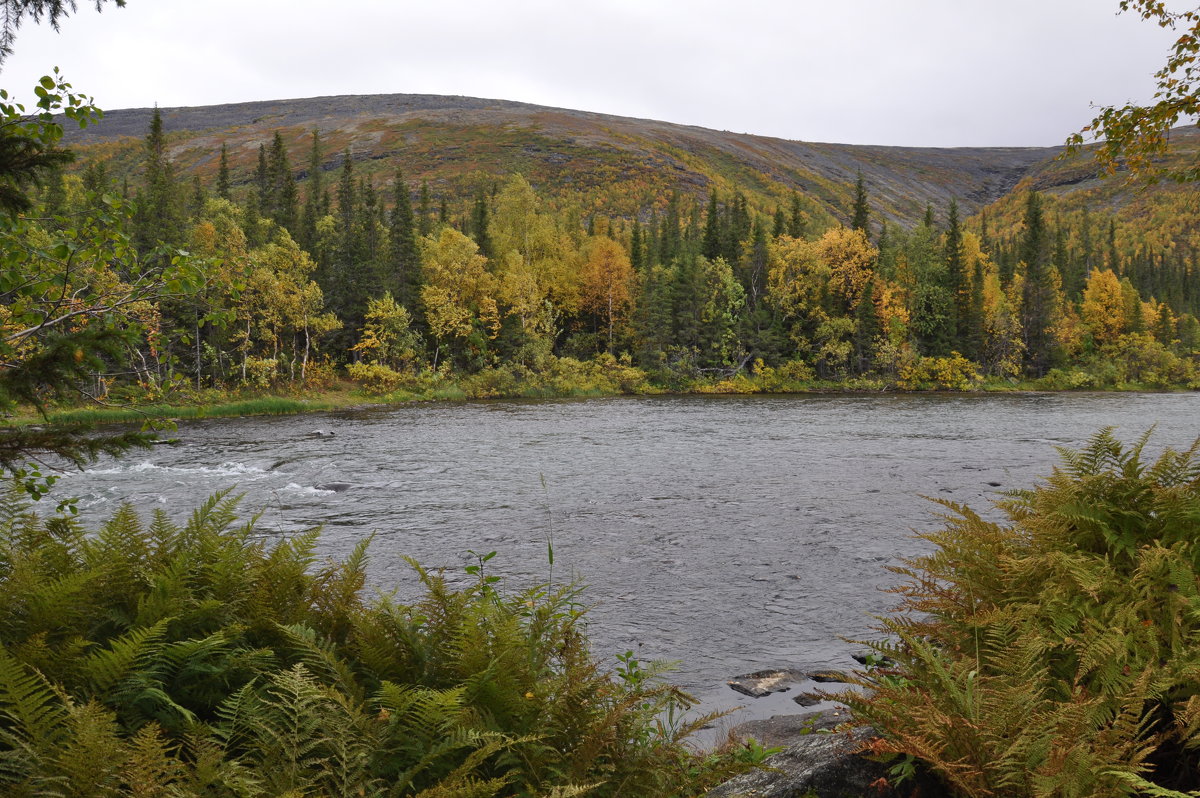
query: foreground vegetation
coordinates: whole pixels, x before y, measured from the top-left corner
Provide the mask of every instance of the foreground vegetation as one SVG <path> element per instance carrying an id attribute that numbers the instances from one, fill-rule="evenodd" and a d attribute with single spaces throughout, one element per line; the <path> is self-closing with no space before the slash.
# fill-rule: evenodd
<path id="1" fill-rule="evenodd" d="M 236 499 L 216 495 L 179 527 L 160 512 L 145 520 L 126 506 L 93 533 L 72 518 L 33 516 L 19 491 L 0 500 L 0 792 L 7 796 L 438 796 L 693 795 L 749 765 L 746 754 L 696 754 L 681 742 L 698 723 L 678 720 L 691 701 L 629 655 L 613 674 L 598 666 L 588 646 L 577 588 L 553 585 L 507 595 L 482 556 L 464 589 L 413 564 L 424 597 L 408 606 L 384 594 L 370 599 L 364 588 L 368 540 L 342 562 L 319 562 L 316 531 L 273 542 L 236 515 Z"/>
<path id="2" fill-rule="evenodd" d="M 875 753 L 901 756 L 895 772 L 902 776 L 920 767 L 933 771 L 956 796 L 1088 798 L 1139 796 L 1182 798 L 1200 788 L 1200 541 L 1200 439 L 1184 452 L 1168 450 L 1152 463 L 1144 457 L 1145 437 L 1128 449 L 1105 430 L 1080 451 L 1062 450 L 1063 463 L 1043 485 L 1012 493 L 997 505 L 1006 522 L 988 521 L 965 506 L 947 502 L 944 528 L 921 535 L 937 549 L 894 570 L 907 579 L 895 592 L 903 598 L 898 614 L 881 620 L 888 639 L 873 644 L 879 657 L 859 682 L 868 692 L 842 695 L 860 721 L 872 724 L 883 735 L 872 744 Z"/>

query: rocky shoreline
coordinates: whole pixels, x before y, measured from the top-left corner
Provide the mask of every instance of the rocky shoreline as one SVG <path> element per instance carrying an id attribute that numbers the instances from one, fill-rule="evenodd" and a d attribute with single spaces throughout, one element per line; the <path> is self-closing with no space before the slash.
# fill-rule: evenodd
<path id="1" fill-rule="evenodd" d="M 741 723 L 728 731 L 730 737 L 744 742 L 752 738 L 764 747 L 784 749 L 767 758 L 763 767 L 742 775 L 710 791 L 707 798 L 859 798 L 863 796 L 897 796 L 888 781 L 888 766 L 857 753 L 875 733 L 870 727 L 851 727 L 846 725 L 851 718 L 848 710 L 819 693 L 824 686 L 848 688 L 846 673 L 827 669 L 808 671 L 790 668 L 757 671 L 732 678 L 726 684 L 737 692 L 757 699 L 797 689 L 792 700 L 803 708 L 828 703 L 829 707 L 804 712 L 780 714 Z"/>

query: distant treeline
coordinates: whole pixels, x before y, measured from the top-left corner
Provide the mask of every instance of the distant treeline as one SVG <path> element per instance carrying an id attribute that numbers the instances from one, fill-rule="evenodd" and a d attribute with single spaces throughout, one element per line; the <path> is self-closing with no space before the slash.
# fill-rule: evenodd
<path id="1" fill-rule="evenodd" d="M 547 371 L 558 359 L 610 355 L 666 387 L 781 369 L 793 378 L 914 387 L 966 387 L 982 378 L 1041 379 L 1049 387 L 1193 385 L 1197 376 L 1191 355 L 1200 345 L 1196 212 L 1184 203 L 1138 229 L 1030 190 L 1012 196 L 964 224 L 953 201 L 910 230 L 872 219 L 868 190 L 860 176 L 845 226 L 814 221 L 798 194 L 778 208 L 751 207 L 743 193 L 711 191 L 706 205 L 674 193 L 634 218 L 611 218 L 545 200 L 521 175 L 502 176 L 472 196 L 433 196 L 428 184 L 412 185 L 399 173 L 385 186 L 357 174 L 349 151 L 335 180 L 325 173 L 322 141 L 315 131 L 302 185 L 280 134 L 261 148 L 253 180 L 234 189 L 224 146 L 213 184 L 180 178 L 168 155 L 157 111 L 146 139 L 144 167 L 135 181 L 112 182 L 102 160 L 49 181 L 32 222 L 52 239 L 104 207 L 103 196 L 125 195 L 133 210 L 108 221 L 126 224 L 142 269 L 183 250 L 202 271 L 194 289 L 145 303 L 130 314 L 143 331 L 113 372 L 127 372 L 144 387 L 267 385 L 308 380 L 345 364 L 358 379 L 384 386 L 415 373 L 472 374 L 495 368 L 520 375 Z M 129 267 L 113 261 L 114 280 Z"/>

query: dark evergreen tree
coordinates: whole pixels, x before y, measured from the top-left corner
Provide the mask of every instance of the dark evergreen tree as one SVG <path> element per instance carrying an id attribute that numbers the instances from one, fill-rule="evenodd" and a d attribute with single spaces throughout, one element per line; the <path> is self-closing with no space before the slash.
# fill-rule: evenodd
<path id="1" fill-rule="evenodd" d="M 788 235 L 798 239 L 803 237 L 805 233 L 805 220 L 802 208 L 799 193 L 793 190 L 791 196 L 791 210 L 789 220 Z"/>
<path id="2" fill-rule="evenodd" d="M 229 169 L 227 144 L 223 142 L 220 150 L 219 165 L 216 186 L 216 191 L 217 195 L 220 199 L 231 200 L 230 189 L 230 174 Z"/>
<path id="3" fill-rule="evenodd" d="M 296 231 L 298 218 L 298 194 L 287 151 L 280 132 L 276 131 L 273 138 L 267 163 L 267 173 L 268 189 L 265 199 L 263 213 L 278 225 L 294 235 Z"/>
<path id="4" fill-rule="evenodd" d="M 112 190 L 111 182 L 107 170 L 107 164 L 103 161 L 94 161 L 87 164 L 81 176 L 83 188 L 87 192 L 99 195 Z"/>
<path id="5" fill-rule="evenodd" d="M 356 210 L 356 224 L 361 236 L 361 256 L 365 263 L 368 297 L 381 293 L 384 254 L 382 247 L 383 241 L 382 205 L 371 180 L 365 177 L 360 180 L 359 194 L 362 199 Z"/>
<path id="6" fill-rule="evenodd" d="M 63 170 L 58 165 L 49 170 L 43 199 L 43 215 L 49 217 L 55 217 L 64 213 L 66 209 L 66 202 L 67 196 Z"/>
<path id="7" fill-rule="evenodd" d="M 207 194 L 201 182 L 199 175 L 193 175 L 191 195 L 189 199 L 188 218 L 194 220 L 202 215 L 207 201 Z"/>
<path id="8" fill-rule="evenodd" d="M 408 185 L 398 170 L 393 187 L 393 201 L 389 229 L 389 256 L 391 271 L 389 282 L 396 298 L 412 315 L 416 312 L 420 286 L 420 260 L 416 227 Z"/>
<path id="9" fill-rule="evenodd" d="M 323 181 L 323 156 L 319 133 L 315 128 L 312 132 L 312 140 L 308 165 L 305 201 L 299 225 L 298 243 L 316 257 L 317 239 L 317 221 L 325 215 L 323 207 L 325 200 Z M 323 266 L 321 259 L 317 258 L 319 271 Z"/>
<path id="10" fill-rule="evenodd" d="M 659 224 L 656 212 L 652 208 L 646 232 L 644 248 L 645 252 L 645 261 L 647 267 L 656 263 L 661 263 L 661 245 L 659 231 Z"/>
<path id="11" fill-rule="evenodd" d="M 1034 376 L 1042 376 L 1048 369 L 1051 362 L 1051 348 L 1050 325 L 1054 299 L 1048 239 L 1042 208 L 1041 195 L 1032 190 L 1027 197 L 1023 232 L 1020 245 L 1020 258 L 1025 267 L 1022 302 L 1022 328 L 1026 350 L 1025 354 L 1027 370 Z"/>
<path id="12" fill-rule="evenodd" d="M 678 193 L 672 191 L 669 197 L 660 233 L 659 248 L 659 262 L 665 265 L 673 263 L 680 253 L 681 241 L 681 222 Z"/>
<path id="13" fill-rule="evenodd" d="M 935 226 L 935 220 L 931 203 L 927 203 L 922 223 L 926 227 L 932 231 Z"/>
<path id="14" fill-rule="evenodd" d="M 717 192 L 715 188 L 711 188 L 709 196 L 709 200 L 704 229 L 703 240 L 701 246 L 701 254 L 706 258 L 714 260 L 722 255 L 722 234 Z"/>
<path id="15" fill-rule="evenodd" d="M 654 371 L 663 370 L 667 363 L 667 353 L 673 344 L 674 310 L 673 304 L 674 270 L 646 263 L 643 278 L 640 282 L 640 293 L 635 307 L 633 320 L 637 345 L 637 357 L 639 365 L 643 368 Z"/>
<path id="16" fill-rule="evenodd" d="M 135 241 L 140 252 L 145 254 L 163 245 L 176 247 L 183 242 L 183 203 L 173 166 L 167 156 L 161 114 L 156 105 L 152 116 L 150 128 L 145 142 L 147 155 L 143 187 L 139 194 L 134 218 L 135 226 Z"/>
<path id="17" fill-rule="evenodd" d="M 961 353 L 966 347 L 966 342 L 969 336 L 970 318 L 970 290 L 964 261 L 962 233 L 960 226 L 957 200 L 952 198 L 950 203 L 948 215 L 948 227 L 945 240 L 945 258 L 947 273 L 947 287 L 953 299 L 953 344 Z"/>
<path id="18" fill-rule="evenodd" d="M 777 238 L 787 234 L 787 219 L 782 207 L 777 207 L 774 214 L 772 233 L 772 238 Z"/>
<path id="19" fill-rule="evenodd" d="M 471 233 L 479 249 L 479 253 L 489 259 L 493 258 L 492 244 L 489 227 L 489 212 L 487 204 L 487 197 L 481 188 L 476 197 L 470 221 Z"/>
<path id="20" fill-rule="evenodd" d="M 985 331 L 984 308 L 984 283 L 985 277 L 981 258 L 976 260 L 973 271 L 970 292 L 970 308 L 968 320 L 968 337 L 963 354 L 967 357 L 978 362 L 982 356 Z"/>
<path id="21" fill-rule="evenodd" d="M 769 263 L 768 240 L 764 227 L 756 221 L 749 236 L 750 246 L 737 263 L 735 272 L 744 288 L 747 306 L 750 311 L 756 311 L 764 302 L 766 296 L 767 276 Z"/>
<path id="22" fill-rule="evenodd" d="M 638 273 L 642 273 L 646 265 L 645 260 L 640 223 L 635 217 L 633 223 L 630 242 L 630 260 L 632 268 Z"/>
<path id="23" fill-rule="evenodd" d="M 742 257 L 743 243 L 750 240 L 753 232 L 752 227 L 752 221 L 745 195 L 740 191 L 735 194 L 729 210 L 729 218 L 724 238 L 723 256 L 729 263 L 734 264 L 738 263 Z"/>
<path id="24" fill-rule="evenodd" d="M 860 170 L 857 177 L 851 217 L 851 229 L 861 230 L 869 236 L 869 207 L 866 188 L 864 179 Z"/>
<path id="25" fill-rule="evenodd" d="M 260 144 L 258 151 L 258 158 L 255 172 L 253 205 L 258 215 L 264 218 L 270 218 L 270 211 L 272 203 L 270 179 L 265 146 Z"/>
<path id="26" fill-rule="evenodd" d="M 326 285 L 322 286 L 325 291 L 329 307 L 343 322 L 343 327 L 335 336 L 337 344 L 344 350 L 348 350 L 356 337 L 363 320 L 367 301 L 374 289 L 372 267 L 364 251 L 363 218 L 359 183 L 355 178 L 351 154 L 348 149 L 344 151 L 342 168 L 336 192 L 338 241 L 331 265 L 326 275 Z"/>
<path id="27" fill-rule="evenodd" d="M 1116 225 L 1115 218 L 1110 218 L 1106 240 L 1106 268 L 1119 275 L 1123 273 L 1122 265 L 1116 242 Z"/>
<path id="28" fill-rule="evenodd" d="M 417 214 L 417 231 L 420 236 L 428 236 L 432 230 L 432 204 L 428 181 L 423 180 L 421 186 L 419 196 Z"/>
<path id="29" fill-rule="evenodd" d="M 877 342 L 883 333 L 881 321 L 874 301 L 875 279 L 873 277 L 867 281 L 855 309 L 855 328 L 854 339 L 857 373 L 861 374 L 869 372 L 872 368 Z"/>

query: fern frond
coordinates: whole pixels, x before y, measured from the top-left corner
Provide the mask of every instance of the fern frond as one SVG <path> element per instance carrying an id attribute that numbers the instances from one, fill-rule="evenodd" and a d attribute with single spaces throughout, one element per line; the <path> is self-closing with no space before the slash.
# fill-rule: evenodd
<path id="1" fill-rule="evenodd" d="M 81 661 L 81 669 L 84 677 L 95 695 L 102 695 L 110 690 L 126 677 L 138 661 L 145 658 L 148 652 L 158 646 L 166 631 L 170 619 L 164 619 L 151 626 L 133 630 L 110 641 L 107 648 L 91 653 Z"/>

